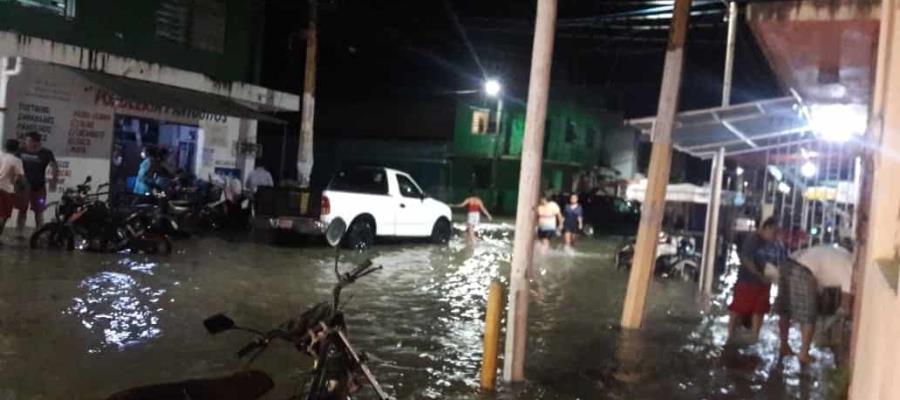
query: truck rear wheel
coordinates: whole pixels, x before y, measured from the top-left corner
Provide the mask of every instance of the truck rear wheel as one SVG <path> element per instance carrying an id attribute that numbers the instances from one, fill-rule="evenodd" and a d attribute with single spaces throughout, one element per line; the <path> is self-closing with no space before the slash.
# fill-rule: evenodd
<path id="1" fill-rule="evenodd" d="M 373 245 L 375 240 L 375 228 L 373 223 L 367 218 L 357 218 L 350 226 L 346 234 L 345 240 L 346 246 L 352 249 L 361 250 L 367 249 Z"/>
<path id="2" fill-rule="evenodd" d="M 444 244 L 448 243 L 452 234 L 452 229 L 449 221 L 445 218 L 439 218 L 435 223 L 432 231 L 431 238 L 431 242 L 438 244 Z"/>

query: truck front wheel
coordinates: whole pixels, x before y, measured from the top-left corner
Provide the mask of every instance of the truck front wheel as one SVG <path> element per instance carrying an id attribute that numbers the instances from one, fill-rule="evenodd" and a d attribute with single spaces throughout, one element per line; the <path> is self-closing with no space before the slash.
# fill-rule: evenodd
<path id="1" fill-rule="evenodd" d="M 373 245 L 375 240 L 375 228 L 373 222 L 366 218 L 357 218 L 350 226 L 346 234 L 345 240 L 346 246 L 352 249 L 361 250 L 367 249 Z"/>
<path id="2" fill-rule="evenodd" d="M 441 218 L 436 221 L 433 227 L 431 238 L 431 242 L 438 244 L 444 244 L 448 243 L 452 234 L 452 229 L 449 221 L 445 218 Z"/>

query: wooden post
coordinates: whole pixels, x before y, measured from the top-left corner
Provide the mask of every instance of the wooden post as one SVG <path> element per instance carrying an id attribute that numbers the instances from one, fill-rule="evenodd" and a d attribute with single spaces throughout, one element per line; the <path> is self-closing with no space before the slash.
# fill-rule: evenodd
<path id="1" fill-rule="evenodd" d="M 665 196 L 670 173 L 672 149 L 671 138 L 677 107 L 682 75 L 684 43 L 686 36 L 691 0 L 676 0 L 667 49 L 657 115 L 652 132 L 652 148 L 648 181 L 639 227 L 621 322 L 623 328 L 637 329 L 641 327 L 647 295 L 654 267 L 657 242 L 665 208 Z"/>
<path id="2" fill-rule="evenodd" d="M 535 235 L 535 210 L 540 189 L 544 131 L 550 83 L 550 78 L 557 9 L 557 0 L 538 0 L 536 22 L 532 53 L 531 69 L 526 114 L 526 122 L 521 159 L 514 246 L 512 260 L 503 376 L 505 381 L 516 382 L 524 380 L 524 361 L 525 353 L 529 287 L 526 278 L 526 271 L 531 267 Z"/>
<path id="3" fill-rule="evenodd" d="M 736 28 L 738 16 L 738 8 L 736 0 L 729 1 L 728 25 L 726 43 L 726 56 L 723 76 L 722 107 L 730 105 L 734 60 L 736 32 Z"/>
<path id="4" fill-rule="evenodd" d="M 897 214 L 900 207 L 900 187 L 897 183 L 897 177 L 900 172 L 900 159 L 896 156 L 900 150 L 900 72 L 896 65 L 900 50 L 900 11 L 896 0 L 882 0 L 874 86 L 866 142 L 868 149 L 863 155 L 860 195 L 856 208 L 857 228 L 856 256 L 851 289 L 853 296 L 852 327 L 850 346 L 850 363 L 852 374 L 849 395 L 850 399 L 892 398 L 890 391 L 900 392 L 900 387 L 891 368 L 896 364 L 895 334 L 885 333 L 888 328 L 897 333 L 900 328 L 900 320 L 893 311 L 898 307 L 896 292 L 888 292 L 890 300 L 885 301 L 884 286 L 880 287 L 873 282 L 885 281 L 888 275 L 881 272 L 875 260 L 897 260 L 900 243 L 900 219 Z"/>
<path id="5" fill-rule="evenodd" d="M 317 0 L 308 0 L 309 7 L 308 26 L 306 34 L 306 53 L 301 118 L 301 130 L 298 160 L 298 180 L 303 187 L 308 187 L 313 165 L 313 137 L 314 133 L 313 126 L 315 114 L 315 98 L 317 51 L 317 21 L 318 17 Z"/>
<path id="6" fill-rule="evenodd" d="M 485 330 L 483 340 L 483 356 L 481 376 L 481 389 L 488 391 L 494 391 L 496 384 L 497 361 L 502 307 L 502 299 L 503 289 L 501 284 L 495 281 L 490 285 L 485 320 Z"/>

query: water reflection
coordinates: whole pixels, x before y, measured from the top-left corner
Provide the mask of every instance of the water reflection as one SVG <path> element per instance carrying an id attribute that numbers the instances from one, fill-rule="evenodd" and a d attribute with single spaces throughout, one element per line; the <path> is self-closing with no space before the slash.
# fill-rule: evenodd
<path id="1" fill-rule="evenodd" d="M 731 290 L 724 289 L 707 312 L 698 312 L 693 283 L 653 280 L 644 330 L 630 337 L 618 328 L 628 274 L 615 269 L 612 257 L 619 238 L 579 241 L 574 254 L 552 250 L 536 261 L 529 321 L 525 385 L 503 388 L 495 395 L 479 395 L 477 387 L 482 347 L 483 318 L 488 286 L 495 279 L 507 284 L 513 229 L 511 224 L 481 224 L 476 242 L 467 244 L 459 234 L 446 247 L 415 244 L 379 245 L 370 256 L 385 268 L 345 290 L 344 299 L 350 338 L 358 349 L 369 354 L 373 370 L 389 392 L 401 399 L 437 398 L 444 399 L 640 399 L 825 398 L 829 390 L 821 382 L 831 363 L 829 356 L 816 353 L 818 365 L 805 371 L 791 358 L 779 363 L 776 357 L 777 330 L 773 321 L 765 326 L 762 343 L 727 354 L 723 351 L 727 321 L 723 311 Z M 23 251 L 22 256 L 3 258 L 0 270 L 8 279 L 0 280 L 0 339 L 9 343 L 0 366 L 0 388 L 10 388 L 21 398 L 99 398 L 132 385 L 225 374 L 243 367 L 232 355 L 247 339 L 240 335 L 208 336 L 200 322 L 207 316 L 222 311 L 249 326 L 272 327 L 308 306 L 329 298 L 334 281 L 332 249 L 315 247 L 289 248 L 205 239 L 184 241 L 184 254 L 159 258 L 90 254 L 46 254 Z M 254 365 L 274 376 L 278 398 L 287 398 L 296 386 L 297 371 L 306 367 L 291 348 L 277 346 Z M 344 251 L 344 269 L 360 257 Z M 52 375 L 59 384 L 45 384 Z M 56 338 L 48 349 L 46 337 Z"/>
<path id="2" fill-rule="evenodd" d="M 98 344 L 92 344 L 88 350 L 93 353 L 111 347 L 121 350 L 130 345 L 150 340 L 159 336 L 161 332 L 159 325 L 159 313 L 163 310 L 160 301 L 166 290 L 142 285 L 138 280 L 126 273 L 104 271 L 84 279 L 78 286 L 84 292 L 82 296 L 73 298 L 72 305 L 64 312 L 78 319 L 84 328 L 101 338 Z M 123 258 L 118 265 L 140 273 L 152 275 L 156 263 L 138 262 Z"/>

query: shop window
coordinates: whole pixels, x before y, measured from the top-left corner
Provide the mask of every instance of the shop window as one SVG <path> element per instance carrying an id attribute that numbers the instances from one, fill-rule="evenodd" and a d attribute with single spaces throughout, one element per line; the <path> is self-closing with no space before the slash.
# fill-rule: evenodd
<path id="1" fill-rule="evenodd" d="M 26 7 L 30 7 L 53 13 L 62 16 L 69 18 L 75 18 L 75 4 L 76 0 L 11 0 L 13 2 Z"/>
<path id="2" fill-rule="evenodd" d="M 472 122 L 471 133 L 474 135 L 482 135 L 487 134 L 489 129 L 490 115 L 490 111 L 482 109 L 474 109 L 472 113 Z"/>
<path id="3" fill-rule="evenodd" d="M 222 0 L 161 0 L 155 15 L 156 29 L 156 36 L 176 43 L 202 50 L 218 53 L 224 53 L 225 36 L 226 6 Z"/>
<path id="4" fill-rule="evenodd" d="M 575 142 L 576 138 L 577 138 L 576 125 L 572 120 L 568 121 L 567 120 L 567 124 L 565 132 L 565 142 L 570 144 Z"/>

